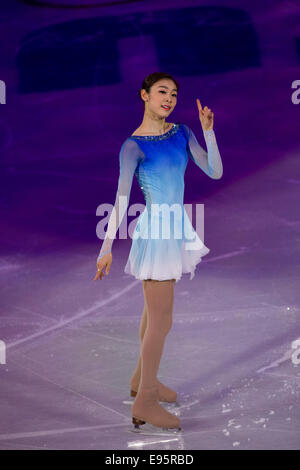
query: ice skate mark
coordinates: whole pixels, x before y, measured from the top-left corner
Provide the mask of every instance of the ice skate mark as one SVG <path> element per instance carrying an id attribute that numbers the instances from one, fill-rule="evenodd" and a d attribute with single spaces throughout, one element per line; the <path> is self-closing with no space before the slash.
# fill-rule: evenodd
<path id="1" fill-rule="evenodd" d="M 41 314 L 41 313 L 33 311 L 33 310 L 19 306 L 16 306 L 12 307 L 16 310 L 17 310 L 28 313 L 31 315 L 40 317 L 47 320 L 47 321 L 51 321 L 55 323 L 56 321 L 55 319 L 49 316 Z M 12 320 L 17 317 L 13 316 L 15 317 L 8 317 L 8 319 Z M 22 320 L 24 320 L 23 316 L 19 318 Z M 2 316 L 1 318 L 3 318 Z"/>
<path id="2" fill-rule="evenodd" d="M 179 413 L 180 411 L 181 410 L 182 410 L 186 408 L 187 409 L 191 409 L 189 408 L 195 405 L 198 405 L 200 402 L 200 400 L 194 400 L 192 401 L 191 401 L 181 405 L 182 404 L 178 404 L 178 406 L 176 408 Z"/>
<path id="3" fill-rule="evenodd" d="M 31 449 L 40 449 L 45 450 L 45 449 L 49 450 L 51 449 L 47 446 L 46 448 L 46 443 L 44 446 L 40 446 L 29 444 L 21 444 L 19 441 L 18 443 L 18 449 L 26 449 L 24 450 Z M 16 450 L 15 446 L 17 445 L 15 443 L 11 443 L 5 442 L 5 447 L 0 447 L 1 450 L 12 449 L 12 450 Z"/>
<path id="4" fill-rule="evenodd" d="M 114 341 L 136 345 L 136 341 L 134 341 L 124 338 L 120 338 L 113 336 L 108 335 L 99 333 L 94 331 L 89 330 L 83 327 L 77 326 L 78 325 L 71 327 L 74 331 L 75 330 L 81 329 L 84 333 L 88 335 L 92 335 L 103 338 L 110 339 Z M 115 367 L 114 370 L 116 369 Z"/>
<path id="5" fill-rule="evenodd" d="M 123 427 L 128 423 L 118 423 L 116 424 L 112 424 L 92 426 L 80 427 L 65 428 L 59 429 L 48 430 L 29 432 L 25 432 L 6 434 L 0 434 L 0 441 L 15 439 L 24 438 L 36 437 L 47 436 L 70 433 L 75 432 L 88 431 L 106 429 L 106 428 Z"/>
<path id="6" fill-rule="evenodd" d="M 136 280 L 108 298 L 102 301 L 94 303 L 91 307 L 82 311 L 70 318 L 66 319 L 60 320 L 55 324 L 39 332 L 37 332 L 26 337 L 12 342 L 7 344 L 7 350 L 11 348 L 40 337 L 45 334 L 57 330 L 61 329 L 77 320 L 84 318 L 105 306 L 110 302 L 117 299 L 121 297 L 137 285 L 139 285 L 141 281 Z"/>
<path id="7" fill-rule="evenodd" d="M 11 361 L 12 364 L 17 365 L 35 375 L 45 381 L 50 383 L 63 390 L 69 392 L 74 395 L 78 396 L 85 401 L 93 404 L 106 410 L 111 413 L 115 414 L 122 418 L 128 419 L 128 416 L 105 405 L 77 391 L 65 386 L 58 383 L 44 375 L 39 373 L 35 371 L 29 367 L 24 365 L 21 361 L 15 362 L 16 361 Z M 119 423 L 116 425 L 120 426 L 126 424 L 126 422 L 121 424 Z M 103 427 L 109 427 L 109 425 L 105 426 Z M 27 356 L 27 360 L 29 359 Z M 89 429 L 89 427 L 86 428 Z"/>
<path id="8" fill-rule="evenodd" d="M 277 367 L 281 364 L 288 361 L 291 361 L 291 357 L 292 355 L 295 351 L 295 349 L 290 348 L 289 350 L 285 352 L 283 356 L 272 362 L 268 365 L 259 369 L 255 372 L 260 373 L 261 373 L 266 371 L 270 369 L 273 369 Z"/>
<path id="9" fill-rule="evenodd" d="M 128 448 L 134 448 L 141 449 L 146 446 L 158 444 L 167 444 L 171 442 L 178 442 L 179 438 L 177 437 L 173 438 L 165 439 L 153 440 L 149 440 L 145 441 L 144 439 L 141 443 L 141 440 L 133 441 L 135 442 L 128 443 Z M 140 432 L 140 434 L 150 435 L 151 434 L 157 434 L 159 433 L 151 432 L 153 433 L 147 432 L 148 433 Z"/>

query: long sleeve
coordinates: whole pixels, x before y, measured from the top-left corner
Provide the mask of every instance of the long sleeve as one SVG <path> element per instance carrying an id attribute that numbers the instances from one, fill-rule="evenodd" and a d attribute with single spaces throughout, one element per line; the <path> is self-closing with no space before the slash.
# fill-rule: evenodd
<path id="1" fill-rule="evenodd" d="M 221 158 L 216 140 L 216 137 L 213 129 L 207 130 L 209 131 L 204 130 L 203 133 L 207 148 L 207 152 L 201 147 L 196 138 L 192 130 L 186 125 L 184 125 L 185 130 L 187 135 L 187 149 L 189 157 L 193 160 L 196 165 L 204 171 L 207 175 L 213 179 L 220 179 L 223 174 L 223 167 Z"/>
<path id="2" fill-rule="evenodd" d="M 133 140 L 127 139 L 121 147 L 119 157 L 119 173 L 118 186 L 114 206 L 110 216 L 107 229 L 97 260 L 97 262 L 106 254 L 112 251 L 112 245 L 119 227 L 121 223 L 128 206 L 132 184 L 133 176 L 140 161 L 143 159 L 144 155 L 137 143 Z"/>

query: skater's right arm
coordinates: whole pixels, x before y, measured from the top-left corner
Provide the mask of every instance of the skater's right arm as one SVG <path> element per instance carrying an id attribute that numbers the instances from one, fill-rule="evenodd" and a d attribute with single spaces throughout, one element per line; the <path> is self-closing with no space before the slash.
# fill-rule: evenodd
<path id="1" fill-rule="evenodd" d="M 106 273 L 108 275 L 112 261 L 112 245 L 119 227 L 121 223 L 128 206 L 134 173 L 144 155 L 137 143 L 132 139 L 126 139 L 121 148 L 119 155 L 119 173 L 118 186 L 114 205 L 109 220 L 106 233 L 97 259 L 97 272 L 94 280 L 98 279 L 102 280 L 104 273 L 102 270 L 106 267 Z"/>

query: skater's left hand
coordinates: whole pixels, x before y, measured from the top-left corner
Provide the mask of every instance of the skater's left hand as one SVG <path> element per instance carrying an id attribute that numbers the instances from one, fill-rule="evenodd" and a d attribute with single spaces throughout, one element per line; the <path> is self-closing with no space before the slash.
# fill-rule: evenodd
<path id="1" fill-rule="evenodd" d="M 211 110 L 211 109 L 206 106 L 203 109 L 202 107 L 199 99 L 196 99 L 199 113 L 199 117 L 201 124 L 203 130 L 209 130 L 213 128 L 214 113 Z"/>

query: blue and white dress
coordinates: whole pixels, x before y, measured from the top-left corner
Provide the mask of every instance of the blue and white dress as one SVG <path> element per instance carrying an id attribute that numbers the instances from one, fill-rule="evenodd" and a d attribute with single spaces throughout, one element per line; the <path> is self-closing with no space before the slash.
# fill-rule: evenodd
<path id="1" fill-rule="evenodd" d="M 206 247 L 193 227 L 183 204 L 184 196 L 184 175 L 189 158 L 212 179 L 222 178 L 223 166 L 213 129 L 203 132 L 207 148 L 207 152 L 200 146 L 192 130 L 186 124 L 174 123 L 169 131 L 159 136 L 129 136 L 122 145 L 119 156 L 120 170 L 117 192 L 113 211 L 109 219 L 107 231 L 97 261 L 107 253 L 111 251 L 113 241 L 128 206 L 133 177 L 135 173 L 145 199 L 145 208 L 139 217 L 132 236 L 132 243 L 128 259 L 124 269 L 125 273 L 133 275 L 137 279 L 153 279 L 157 280 L 180 279 L 183 273 L 191 273 L 190 279 L 193 279 L 196 266 L 210 250 Z"/>

